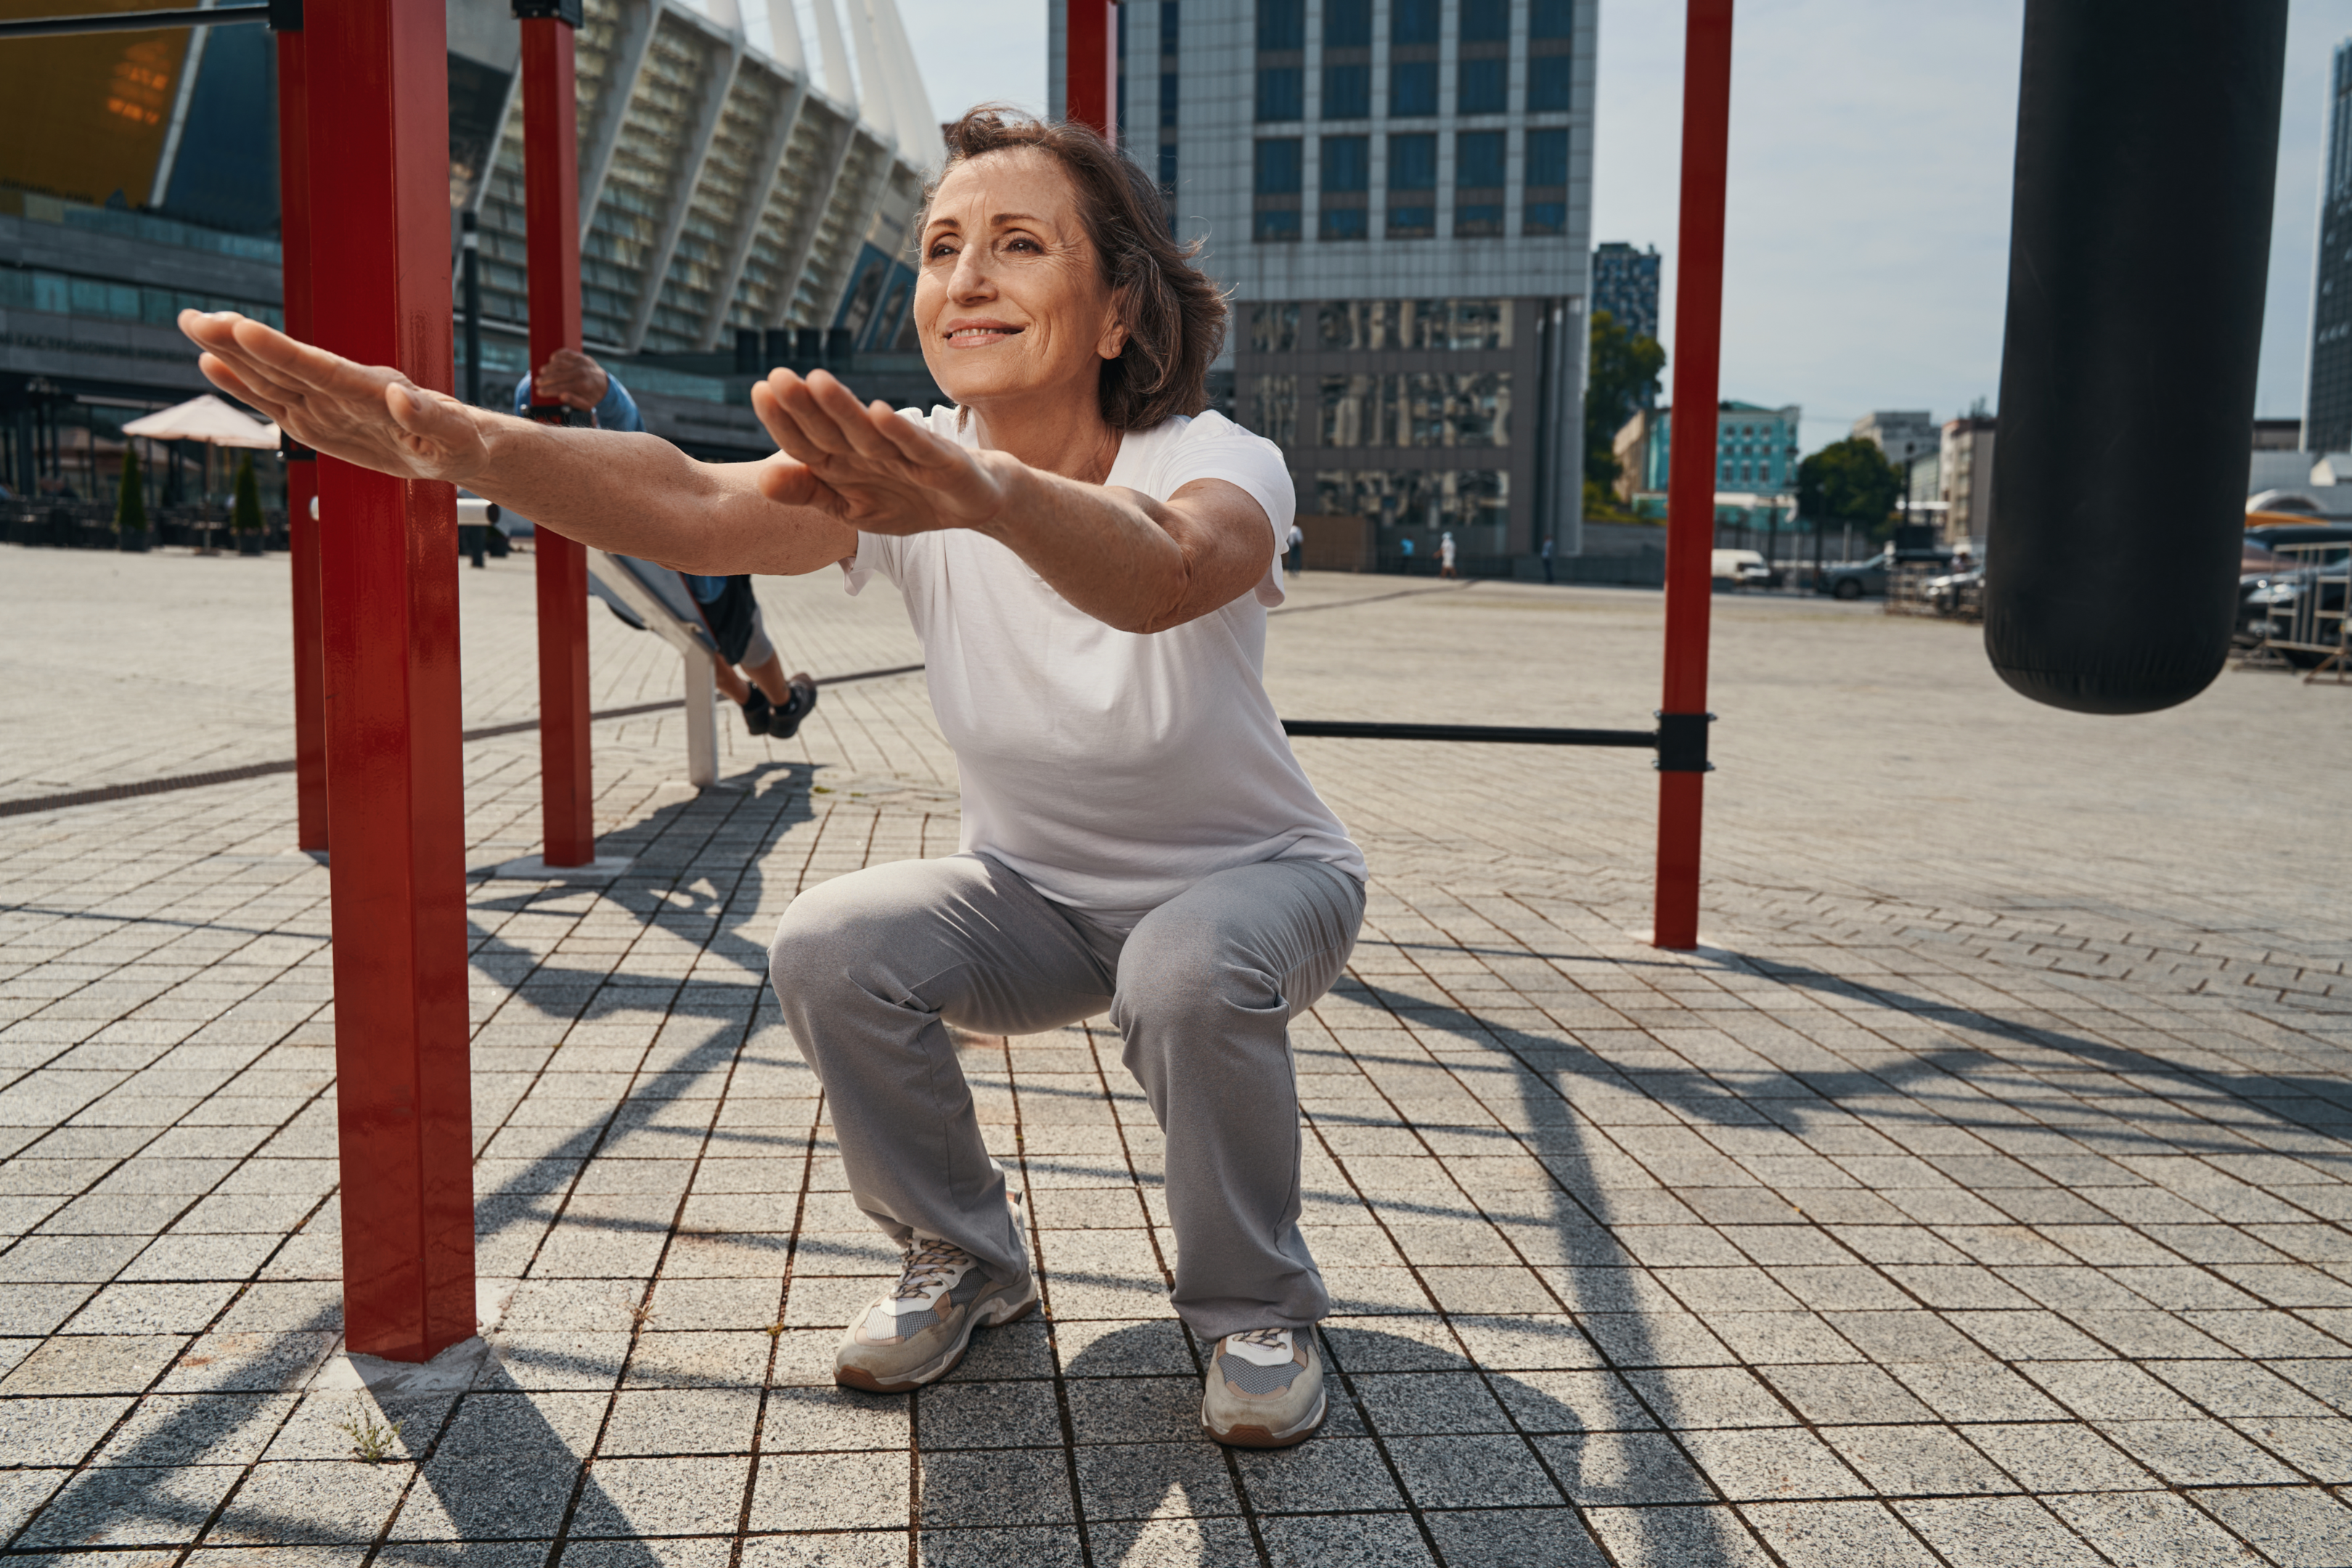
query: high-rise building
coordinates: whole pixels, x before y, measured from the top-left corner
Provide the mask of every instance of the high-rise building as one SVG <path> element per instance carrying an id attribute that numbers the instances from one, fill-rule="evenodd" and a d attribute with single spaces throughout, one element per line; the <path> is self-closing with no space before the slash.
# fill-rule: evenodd
<path id="1" fill-rule="evenodd" d="M 1380 552 L 1394 555 L 1410 538 L 1423 553 L 1447 530 L 1475 569 L 1497 570 L 1554 538 L 1562 555 L 1580 550 L 1595 0 L 1126 0 L 1119 11 L 1123 143 L 1171 192 L 1176 233 L 1203 242 L 1203 266 L 1233 292 L 1235 319 L 1214 378 L 1238 419 L 1283 446 L 1305 512 L 1372 518 Z M 1050 30 L 1057 45 L 1066 24 L 1056 2 Z"/>
<path id="2" fill-rule="evenodd" d="M 1607 242 L 1595 248 L 1592 260 L 1592 305 L 1595 311 L 1608 311 L 1614 321 L 1633 334 L 1656 339 L 1659 330 L 1660 256 L 1654 246 L 1645 251 L 1622 242 Z"/>
<path id="3" fill-rule="evenodd" d="M 2327 141 L 2318 229 L 2312 319 L 2312 337 L 2301 446 L 2315 452 L 2352 451 L 2352 38 L 2346 38 L 2334 50 Z"/>
<path id="4" fill-rule="evenodd" d="M 1874 412 L 1853 423 L 1851 437 L 1872 441 L 1898 472 L 1907 474 L 1914 460 L 1922 454 L 1940 451 L 1941 431 L 1927 411 L 1879 411 Z"/>

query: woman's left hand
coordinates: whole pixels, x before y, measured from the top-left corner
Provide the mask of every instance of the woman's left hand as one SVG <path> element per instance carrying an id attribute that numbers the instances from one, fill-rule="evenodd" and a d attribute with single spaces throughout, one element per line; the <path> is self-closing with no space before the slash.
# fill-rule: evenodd
<path id="1" fill-rule="evenodd" d="M 985 528 L 1004 508 L 1017 458 L 974 450 L 936 436 L 878 401 L 862 405 L 838 380 L 821 369 L 805 377 L 779 368 L 752 388 L 752 407 L 782 452 L 763 465 L 757 480 L 762 493 L 782 504 L 816 508 L 865 532 L 903 535 L 955 528 Z"/>

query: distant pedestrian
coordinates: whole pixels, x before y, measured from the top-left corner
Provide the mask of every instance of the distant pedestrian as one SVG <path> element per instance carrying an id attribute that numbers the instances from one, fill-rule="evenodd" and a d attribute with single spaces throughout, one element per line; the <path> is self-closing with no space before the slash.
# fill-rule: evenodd
<path id="1" fill-rule="evenodd" d="M 1451 531 L 1443 533 L 1439 546 L 1440 577 L 1447 579 L 1455 578 L 1456 545 Z"/>
<path id="2" fill-rule="evenodd" d="M 1303 551 L 1304 534 L 1302 529 L 1294 521 L 1288 531 L 1286 542 L 1286 569 L 1290 573 L 1296 574 L 1303 572 Z"/>
<path id="3" fill-rule="evenodd" d="M 1414 553 L 1414 542 L 1409 535 L 1401 540 L 1401 550 L 1404 563 L 1403 568 L 1406 573 L 1411 574 Z"/>
<path id="4" fill-rule="evenodd" d="M 1555 540 L 1548 536 L 1543 542 L 1540 552 L 1541 564 L 1544 582 L 1548 584 L 1555 583 L 1553 559 Z"/>

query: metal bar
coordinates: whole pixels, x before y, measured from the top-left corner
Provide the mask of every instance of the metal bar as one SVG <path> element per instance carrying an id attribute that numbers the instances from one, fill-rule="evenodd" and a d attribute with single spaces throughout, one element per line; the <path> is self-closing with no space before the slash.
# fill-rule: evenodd
<path id="1" fill-rule="evenodd" d="M 0 21 L 0 38 L 158 30 L 268 22 L 270 8 L 268 5 L 244 5 L 228 6 L 61 16 Z"/>
<path id="2" fill-rule="evenodd" d="M 582 347 L 578 159 L 573 27 L 557 16 L 521 19 L 530 365 L 534 374 L 560 350 Z M 595 860 L 589 712 L 586 563 L 582 545 L 542 528 L 533 537 L 538 619 L 544 861 L 553 867 L 583 866 Z"/>
<path id="3" fill-rule="evenodd" d="M 320 566 L 321 528 L 316 511 L 319 464 L 310 449 L 289 446 L 286 465 L 293 643 L 298 847 L 307 851 L 326 851 L 330 846 L 326 699 Z M 315 339 L 311 259 L 310 151 L 305 32 L 296 28 L 278 32 L 281 234 L 284 318 L 289 333 L 305 342 Z"/>
<path id="4" fill-rule="evenodd" d="M 1306 721 L 1282 721 L 1286 734 L 1297 738 L 1341 738 L 1450 742 L 1492 743 L 1653 749 L 1659 743 L 1657 734 L 1652 731 Z"/>
<path id="5" fill-rule="evenodd" d="M 685 713 L 688 756 L 688 783 L 698 790 L 710 788 L 718 783 L 715 668 L 709 658 L 698 654 L 682 657 Z"/>
<path id="6" fill-rule="evenodd" d="M 1066 69 L 1065 98 L 1065 120 L 1091 126 L 1108 139 L 1116 140 L 1116 47 L 1117 30 L 1111 0 L 1066 0 Z"/>
<path id="7" fill-rule="evenodd" d="M 330 863 L 345 1331 L 351 1352 L 420 1363 L 476 1332 L 456 512 L 451 485 L 394 479 L 323 456 L 318 461 L 322 512 L 334 520 L 333 545 L 322 557 L 332 857 Z M 308 142 L 332 153 L 310 184 L 315 341 L 362 364 L 390 364 L 434 392 L 454 388 L 445 0 L 339 0 L 309 8 L 305 70 L 323 89 L 308 96 Z"/>
<path id="8" fill-rule="evenodd" d="M 1693 716 L 1706 713 L 1714 509 L 1733 12 L 1733 0 L 1688 0 L 1672 405 L 1675 411 L 1671 437 L 1662 715 Z M 1698 942 L 1698 898 L 1705 773 L 1662 769 L 1653 942 L 1663 949 L 1691 949 Z"/>

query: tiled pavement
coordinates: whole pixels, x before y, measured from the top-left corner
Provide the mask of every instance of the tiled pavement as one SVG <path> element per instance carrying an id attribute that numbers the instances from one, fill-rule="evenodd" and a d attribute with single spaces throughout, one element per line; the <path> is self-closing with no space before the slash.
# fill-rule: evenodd
<path id="1" fill-rule="evenodd" d="M 601 816 L 631 873 L 604 890 L 477 880 L 471 894 L 483 1346 L 403 1388 L 365 1389 L 336 1351 L 338 1256 L 324 872 L 288 849 L 292 789 L 284 777 L 0 819 L 0 1539 L 11 1556 L 119 1565 L 1023 1563 L 1863 1564 L 2352 1563 L 2352 1197 L 2347 692 L 2234 672 L 2189 708 L 2135 721 L 2046 714 L 2000 691 L 1963 629 L 1812 603 L 1720 605 L 1706 952 L 1675 957 L 1643 947 L 1651 777 L 1630 755 L 1303 742 L 1308 769 L 1367 845 L 1377 885 L 1351 974 L 1294 1033 L 1309 1115 L 1309 1232 L 1339 1307 L 1325 1330 L 1339 1390 L 1328 1433 L 1287 1455 L 1228 1455 L 1193 1435 L 1199 1352 L 1167 1313 L 1157 1132 L 1100 1027 L 964 1045 L 982 1121 L 1032 1195 L 1049 1317 L 985 1336 L 952 1380 L 909 1400 L 841 1394 L 826 1381 L 831 1339 L 890 1263 L 844 1197 L 819 1096 L 760 985 L 765 936 L 799 887 L 869 863 L 952 847 L 952 769 L 913 677 L 835 688 L 793 746 L 730 741 L 729 791 L 686 793 L 674 718 L 598 725 Z M 286 752 L 282 576 L 253 563 L 9 551 L 0 554 L 0 800 L 271 759 Z M 1396 581 L 1311 578 L 1271 636 L 1275 694 L 1291 714 L 1633 724 L 1654 704 L 1654 597 L 1494 585 L 1339 607 Z M 788 657 L 824 675 L 913 658 L 895 602 L 814 583 L 761 584 Z M 523 562 L 466 578 L 468 724 L 528 716 L 530 588 Z M 482 868 L 534 847 L 530 736 L 468 745 L 469 863 Z M 676 680 L 668 656 L 600 617 L 593 637 L 599 707 L 649 700 Z"/>

